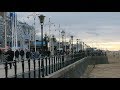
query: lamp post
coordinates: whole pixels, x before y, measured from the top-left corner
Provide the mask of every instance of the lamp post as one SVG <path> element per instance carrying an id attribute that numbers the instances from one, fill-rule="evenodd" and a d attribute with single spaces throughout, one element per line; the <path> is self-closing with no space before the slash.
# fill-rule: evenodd
<path id="1" fill-rule="evenodd" d="M 83 52 L 84 50 L 84 41 L 83 43 Z"/>
<path id="2" fill-rule="evenodd" d="M 62 42 L 63 54 L 64 56 L 64 42 L 63 38 L 64 40 L 65 31 L 62 30 L 61 34 L 62 36 Z"/>
<path id="3" fill-rule="evenodd" d="M 71 50 L 72 55 L 73 53 L 73 36 L 71 36 L 71 47 L 72 45 Z"/>
<path id="4" fill-rule="evenodd" d="M 6 32 L 7 28 L 6 16 L 6 12 L 3 13 L 4 22 L 5 32 L 4 30 L 5 34 L 5 50 L 7 46 L 7 30 Z"/>
<path id="5" fill-rule="evenodd" d="M 32 14 L 27 16 L 28 20 L 30 17 L 31 16 L 33 16 L 34 22 L 34 28 L 36 25 L 35 21 L 36 19 L 36 15 L 40 15 L 38 14 L 35 13 L 35 12 Z M 35 50 L 36 53 L 36 30 L 35 32 L 36 28 L 35 27 L 34 32 L 34 40 L 35 46 L 34 44 Z"/>
<path id="6" fill-rule="evenodd" d="M 42 43 L 41 47 L 42 57 L 43 55 L 43 49 L 44 51 L 43 46 L 43 28 L 44 20 L 45 16 L 43 15 L 39 15 L 41 16 L 38 16 L 40 21 L 41 27 L 41 43 L 42 41 L 41 45 Z"/>
<path id="7" fill-rule="evenodd" d="M 77 53 L 78 51 L 78 43 L 80 39 L 76 39 L 77 41 Z"/>
<path id="8" fill-rule="evenodd" d="M 41 48 L 41 55 L 43 58 L 43 51 L 44 53 L 43 44 L 43 28 L 44 20 L 45 16 L 43 15 L 39 15 L 41 16 L 38 16 L 40 21 L 41 27 L 41 43 L 42 41 L 41 45 L 42 43 Z M 42 66 L 42 77 L 44 77 L 44 62 L 42 57 L 41 68 Z"/>

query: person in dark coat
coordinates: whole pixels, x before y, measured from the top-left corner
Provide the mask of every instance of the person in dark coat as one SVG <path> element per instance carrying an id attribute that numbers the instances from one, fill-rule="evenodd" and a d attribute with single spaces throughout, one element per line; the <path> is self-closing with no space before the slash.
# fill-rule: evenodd
<path id="1" fill-rule="evenodd" d="M 31 56 L 31 55 L 30 51 L 27 51 L 26 53 L 26 57 L 28 60 Z"/>
<path id="2" fill-rule="evenodd" d="M 0 48 L 0 62 L 2 62 L 2 50 Z"/>
<path id="3" fill-rule="evenodd" d="M 49 57 L 50 55 L 50 51 L 46 51 L 47 56 Z M 57 53 L 56 52 L 56 54 L 57 54 Z"/>
<path id="4" fill-rule="evenodd" d="M 19 61 L 19 51 L 17 49 L 15 52 L 15 59 L 18 59 Z"/>
<path id="5" fill-rule="evenodd" d="M 20 52 L 21 59 L 23 59 L 24 55 L 24 51 L 22 49 Z"/>
<path id="6" fill-rule="evenodd" d="M 6 52 L 8 64 L 10 65 L 10 70 L 12 67 L 12 63 L 14 56 L 14 51 L 13 51 L 10 49 Z"/>
<path id="7" fill-rule="evenodd" d="M 2 54 L 2 50 L 0 48 L 0 56 Z"/>

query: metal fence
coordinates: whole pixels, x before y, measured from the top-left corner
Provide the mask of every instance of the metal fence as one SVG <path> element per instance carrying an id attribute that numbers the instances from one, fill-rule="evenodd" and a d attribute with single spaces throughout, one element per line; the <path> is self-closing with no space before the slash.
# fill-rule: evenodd
<path id="1" fill-rule="evenodd" d="M 0 64 L 4 64 L 5 79 L 6 78 L 44 78 L 46 76 L 50 75 L 50 74 L 55 72 L 79 60 L 87 56 L 89 56 L 88 54 L 76 53 L 77 54 L 61 55 L 47 57 L 43 57 L 36 59 L 33 60 L 33 59 L 28 58 L 27 60 L 23 59 L 19 60 L 20 61 L 16 60 L 10 62 L 9 60 L 9 62 L 5 60 L 2 61 L 5 61 Z M 13 64 L 13 69 L 14 67 L 13 72 L 14 74 L 11 76 L 9 76 L 9 73 L 8 73 L 10 69 L 8 68 L 8 64 L 11 64 L 9 63 Z M 22 72 L 20 73 L 18 72 L 18 68 L 21 69 Z M 7 56 L 4 56 L 4 60 L 5 58 Z M 17 67 L 20 66 L 21 66 L 21 68 Z M 90 55 L 92 55 L 91 53 Z"/>
<path id="2" fill-rule="evenodd" d="M 4 64 L 5 68 L 4 66 L 5 72 L 5 78 L 10 78 L 9 76 L 9 75 L 8 71 L 10 70 L 8 66 L 8 64 L 11 64 L 9 63 L 13 64 L 14 71 L 14 75 L 11 78 L 42 78 L 49 75 L 50 74 L 55 72 L 66 66 L 72 64 L 70 63 L 74 63 L 74 62 L 79 60 L 85 56 L 80 56 L 80 54 L 76 54 L 72 55 L 61 55 L 46 57 L 35 59 L 33 60 L 29 59 L 25 60 L 23 59 L 19 61 L 17 60 L 7 62 L 9 61 L 5 61 L 1 63 Z M 21 69 L 22 73 L 18 73 L 18 64 L 21 64 L 22 69 L 21 67 Z M 25 66 L 27 63 L 27 67 Z M 27 71 L 25 70 L 26 68 L 27 70 Z M 32 62 L 32 66 L 31 64 Z"/>

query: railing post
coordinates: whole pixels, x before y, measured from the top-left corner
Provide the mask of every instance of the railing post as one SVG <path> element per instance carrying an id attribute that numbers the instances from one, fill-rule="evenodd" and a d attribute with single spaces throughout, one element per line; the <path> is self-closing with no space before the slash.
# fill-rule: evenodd
<path id="1" fill-rule="evenodd" d="M 61 57 L 63 56 L 60 56 L 59 61 L 60 68 L 58 69 L 61 69 L 62 65 L 62 58 Z"/>
<path id="2" fill-rule="evenodd" d="M 48 67 L 47 62 L 48 58 L 47 57 L 45 58 L 46 62 L 46 77 L 48 75 L 47 73 L 48 69 L 47 71 L 47 65 Z"/>
<path id="3" fill-rule="evenodd" d="M 41 65 L 42 73 L 42 77 L 44 77 L 44 58 L 42 57 L 41 61 Z"/>
<path id="4" fill-rule="evenodd" d="M 58 69 L 58 54 L 56 57 L 56 72 Z"/>
<path id="5" fill-rule="evenodd" d="M 30 74 L 30 59 L 28 59 L 28 66 L 29 74 L 28 72 L 29 75 L 29 79 L 31 77 Z"/>
<path id="6" fill-rule="evenodd" d="M 38 73 L 38 77 L 41 78 L 41 72 L 40 74 L 41 70 L 40 63 L 40 57 L 38 60 L 38 66 L 39 68 Z"/>
<path id="7" fill-rule="evenodd" d="M 8 62 L 6 60 L 5 65 L 5 78 L 8 78 Z"/>
<path id="8" fill-rule="evenodd" d="M 17 67 L 16 60 L 12 63 L 14 63 L 14 67 L 15 73 L 15 78 L 17 78 Z"/>
<path id="9" fill-rule="evenodd" d="M 35 57 L 33 61 L 34 69 L 34 79 L 36 76 L 36 67 L 35 69 L 36 66 Z"/>
<path id="10" fill-rule="evenodd" d="M 22 57 L 22 78 L 24 78 L 24 59 Z"/>
<path id="11" fill-rule="evenodd" d="M 64 55 L 62 55 L 62 67 L 64 67 Z"/>
<path id="12" fill-rule="evenodd" d="M 55 71 L 55 67 L 56 69 L 55 65 L 56 67 L 55 62 L 55 56 L 53 57 L 54 59 L 54 73 Z"/>
<path id="13" fill-rule="evenodd" d="M 50 70 L 50 63 L 51 65 L 50 61 L 50 57 L 48 58 L 49 60 L 49 75 L 51 72 L 50 73 L 51 68 Z"/>
<path id="14" fill-rule="evenodd" d="M 51 57 L 52 67 L 52 74 L 53 72 L 53 56 Z"/>
<path id="15" fill-rule="evenodd" d="M 57 71 L 57 55 L 55 58 L 56 62 L 55 60 L 56 63 L 55 64 L 55 71 Z"/>

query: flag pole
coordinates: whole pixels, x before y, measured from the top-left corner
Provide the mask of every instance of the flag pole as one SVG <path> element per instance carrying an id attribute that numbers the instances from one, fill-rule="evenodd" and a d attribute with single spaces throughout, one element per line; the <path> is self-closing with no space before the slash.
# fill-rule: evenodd
<path id="1" fill-rule="evenodd" d="M 6 12 L 4 12 L 4 19 L 5 31 L 5 50 L 7 46 L 7 38 L 6 29 L 7 29 L 6 26 L 7 26 L 6 23 L 7 25 L 6 20 Z"/>
<path id="2" fill-rule="evenodd" d="M 18 46 L 17 39 L 17 14 L 15 12 L 15 25 L 16 37 L 16 50 Z"/>
<path id="3" fill-rule="evenodd" d="M 14 48 L 14 24 L 13 21 L 14 23 L 13 19 L 14 21 L 13 17 L 13 13 L 10 14 L 12 14 L 11 19 L 12 32 L 12 51 Z"/>

